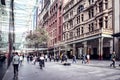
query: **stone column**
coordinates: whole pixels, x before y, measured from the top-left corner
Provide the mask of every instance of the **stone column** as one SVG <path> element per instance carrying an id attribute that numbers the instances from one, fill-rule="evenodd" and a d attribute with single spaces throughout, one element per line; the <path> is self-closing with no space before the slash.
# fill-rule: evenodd
<path id="1" fill-rule="evenodd" d="M 84 53 L 82 54 L 87 54 L 87 41 L 86 41 L 84 43 L 83 41 L 84 48 L 84 52 L 83 50 Z"/>
<path id="2" fill-rule="evenodd" d="M 103 58 L 103 37 L 99 38 L 99 60 L 102 60 Z"/>
<path id="3" fill-rule="evenodd" d="M 49 50 L 47 50 L 47 55 L 49 55 Z"/>
<path id="4" fill-rule="evenodd" d="M 76 55 L 76 44 L 73 44 L 73 55 Z"/>
<path id="5" fill-rule="evenodd" d="M 59 51 L 58 55 L 60 55 L 61 49 L 60 45 L 59 47 Z"/>

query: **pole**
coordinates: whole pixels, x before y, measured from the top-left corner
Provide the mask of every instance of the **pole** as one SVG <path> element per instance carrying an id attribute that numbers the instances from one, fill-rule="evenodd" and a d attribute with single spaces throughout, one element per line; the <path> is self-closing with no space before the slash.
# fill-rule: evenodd
<path id="1" fill-rule="evenodd" d="M 10 7 L 11 11 L 10 9 L 9 22 L 9 32 L 8 37 L 9 47 L 8 60 L 8 66 L 7 64 L 8 68 L 10 64 L 12 59 L 12 51 L 13 47 L 14 37 L 15 36 L 14 33 L 14 0 L 11 0 L 10 5 Z"/>

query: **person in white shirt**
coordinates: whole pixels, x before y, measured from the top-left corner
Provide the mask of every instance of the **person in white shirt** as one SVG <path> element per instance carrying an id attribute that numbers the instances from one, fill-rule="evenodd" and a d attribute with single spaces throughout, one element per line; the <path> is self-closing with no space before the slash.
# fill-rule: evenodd
<path id="1" fill-rule="evenodd" d="M 21 54 L 20 56 L 20 65 L 22 65 L 23 60 L 23 56 Z"/>
<path id="2" fill-rule="evenodd" d="M 42 67 L 45 67 L 44 55 L 45 54 L 41 54 L 41 56 L 39 58 L 39 64 L 42 70 Z"/>
<path id="3" fill-rule="evenodd" d="M 14 71 L 14 75 L 17 75 L 18 73 L 18 69 L 20 61 L 20 57 L 19 57 L 17 52 L 16 52 L 14 57 L 13 58 L 13 62 L 12 60 Z"/>

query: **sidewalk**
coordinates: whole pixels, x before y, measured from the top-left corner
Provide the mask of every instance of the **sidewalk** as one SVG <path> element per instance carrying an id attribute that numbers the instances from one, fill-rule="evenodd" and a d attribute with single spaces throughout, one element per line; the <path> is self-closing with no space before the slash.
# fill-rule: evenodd
<path id="1" fill-rule="evenodd" d="M 37 63 L 37 65 L 30 64 L 32 63 L 27 63 L 27 61 L 25 60 L 22 66 L 19 67 L 19 72 L 18 77 L 19 79 L 17 80 L 39 80 L 39 74 L 42 74 L 42 77 L 45 76 L 46 73 L 45 73 L 42 71 L 40 69 Z M 90 64 L 82 64 L 82 61 L 81 60 L 77 60 L 77 63 L 73 63 L 72 62 L 72 60 L 68 60 L 69 63 L 72 63 L 72 64 L 73 65 L 80 65 L 94 67 L 106 68 L 110 68 L 109 66 L 111 62 L 112 61 L 106 61 L 92 60 L 91 59 Z M 2 80 L 13 80 L 13 67 L 11 64 L 7 71 Z M 111 68 L 112 69 L 119 69 L 120 71 L 120 67 L 118 66 L 119 62 L 117 60 L 116 64 L 116 68 Z M 57 62 L 59 63 L 55 62 L 56 65 L 59 64 L 61 64 L 61 62 Z M 53 64 L 54 62 L 48 62 L 48 64 Z M 50 67 L 49 65 L 48 68 Z"/>
<path id="2" fill-rule="evenodd" d="M 109 60 L 90 60 L 90 61 L 89 65 L 88 63 L 84 64 L 82 64 L 82 60 L 77 60 L 77 63 L 72 63 L 72 60 L 67 61 L 73 64 L 82 65 L 94 67 L 108 68 L 113 68 L 109 66 L 111 65 L 110 64 L 113 62 Z M 113 69 L 119 69 L 120 71 L 120 65 L 119 67 L 120 61 L 116 61 L 116 65 L 115 63 L 116 67 L 116 68 Z"/>
<path id="3" fill-rule="evenodd" d="M 0 61 L 0 79 L 2 79 L 7 69 L 7 62 L 1 63 Z"/>

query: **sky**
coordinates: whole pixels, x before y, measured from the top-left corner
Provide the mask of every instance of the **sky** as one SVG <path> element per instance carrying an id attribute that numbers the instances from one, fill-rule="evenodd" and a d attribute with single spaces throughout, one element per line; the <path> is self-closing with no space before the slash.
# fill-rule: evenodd
<path id="1" fill-rule="evenodd" d="M 34 9 L 34 6 L 37 6 L 35 4 L 37 3 L 35 1 L 37 0 L 14 0 L 14 4 L 15 8 L 14 7 L 15 21 L 15 29 L 16 33 L 23 33 L 31 29 L 32 25 L 32 20 L 34 11 L 33 7 Z"/>
<path id="2" fill-rule="evenodd" d="M 15 22 L 14 20 L 15 32 L 15 36 L 16 34 L 15 41 L 17 43 L 21 43 L 21 46 L 20 44 L 19 48 L 23 48 L 23 44 L 25 41 L 26 34 L 28 34 L 28 32 L 32 29 L 33 25 L 33 17 L 35 12 L 34 7 L 37 7 L 36 2 L 36 0 L 14 0 L 14 16 Z"/>

